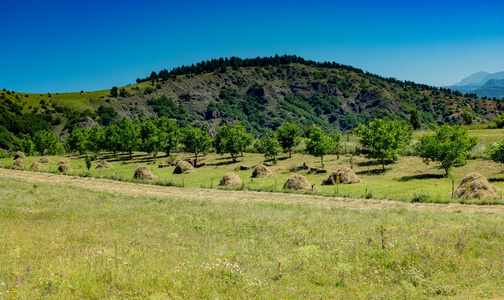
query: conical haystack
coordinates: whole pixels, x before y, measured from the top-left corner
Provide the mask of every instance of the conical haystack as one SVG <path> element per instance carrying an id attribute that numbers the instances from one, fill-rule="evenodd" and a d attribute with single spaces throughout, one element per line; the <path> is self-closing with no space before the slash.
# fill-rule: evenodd
<path id="1" fill-rule="evenodd" d="M 111 164 L 105 160 L 101 160 L 103 161 L 100 161 L 97 165 L 95 169 L 110 168 L 114 167 Z"/>
<path id="2" fill-rule="evenodd" d="M 70 162 L 68 159 L 63 158 L 56 164 L 59 166 L 61 165 L 68 164 L 69 166 Z"/>
<path id="3" fill-rule="evenodd" d="M 38 162 L 42 164 L 48 163 L 52 163 L 52 161 L 47 157 L 43 157 L 39 159 Z"/>
<path id="4" fill-rule="evenodd" d="M 23 160 L 18 158 L 19 159 L 16 159 L 13 163 L 13 165 L 19 168 L 26 168 L 25 164 L 24 164 Z"/>
<path id="5" fill-rule="evenodd" d="M 33 162 L 30 167 L 31 170 L 41 170 L 45 169 L 45 167 L 42 163 L 38 162 Z"/>
<path id="6" fill-rule="evenodd" d="M 288 178 L 283 187 L 283 189 L 300 190 L 305 190 L 310 191 L 312 190 L 312 186 L 303 175 L 295 174 Z"/>
<path id="7" fill-rule="evenodd" d="M 222 177 L 220 181 L 219 186 L 234 186 L 243 184 L 243 182 L 236 173 L 230 172 L 228 173 L 227 173 Z"/>
<path id="8" fill-rule="evenodd" d="M 194 172 L 194 168 L 190 163 L 186 161 L 181 160 L 179 161 L 178 161 L 175 168 L 173 172 L 173 174 L 186 174 Z"/>
<path id="9" fill-rule="evenodd" d="M 20 151 L 16 151 L 18 152 L 15 152 L 14 156 L 14 160 L 21 159 L 26 159 L 26 155 L 22 152 Z"/>
<path id="10" fill-rule="evenodd" d="M 61 173 L 68 172 L 72 172 L 74 171 L 71 167 L 69 163 L 67 164 L 60 164 L 58 167 L 59 172 L 63 172 Z"/>
<path id="11" fill-rule="evenodd" d="M 273 173 L 269 168 L 264 165 L 258 165 L 253 169 L 252 176 L 250 177 L 256 178 L 260 178 L 267 177 L 273 174 Z"/>
<path id="12" fill-rule="evenodd" d="M 482 175 L 477 173 L 470 173 L 464 178 L 458 188 L 454 192 L 454 196 L 457 198 L 462 198 L 466 199 L 470 198 L 472 199 L 476 198 L 481 199 L 493 199 L 497 198 L 500 191 L 498 188 L 490 184 L 486 178 Z"/>
<path id="13" fill-rule="evenodd" d="M 322 181 L 322 185 L 332 185 L 337 184 L 339 179 L 339 184 L 351 184 L 360 183 L 361 181 L 357 176 L 354 171 L 348 168 L 340 168 L 330 174 L 326 179 Z"/>
<path id="14" fill-rule="evenodd" d="M 153 180 L 155 177 L 151 170 L 151 169 L 146 166 L 138 166 L 134 173 L 133 179 L 146 180 Z"/>

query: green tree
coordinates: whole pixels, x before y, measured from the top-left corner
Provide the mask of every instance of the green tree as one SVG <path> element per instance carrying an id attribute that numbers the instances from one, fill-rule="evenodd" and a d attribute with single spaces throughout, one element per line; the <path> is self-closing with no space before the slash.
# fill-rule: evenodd
<path id="1" fill-rule="evenodd" d="M 385 170 L 385 159 L 391 159 L 396 160 L 399 154 L 408 144 L 411 138 L 412 132 L 412 128 L 402 121 L 383 119 L 375 119 L 366 126 L 362 125 L 356 131 L 359 136 L 359 141 L 362 146 L 367 157 L 373 159 L 379 159 L 381 162 L 383 170 Z"/>
<path id="2" fill-rule="evenodd" d="M 277 128 L 277 138 L 280 144 L 284 151 L 289 151 L 289 159 L 291 156 L 292 148 L 298 146 L 301 141 L 300 133 L 300 129 L 298 125 L 294 123 L 286 122 L 282 127 Z"/>
<path id="3" fill-rule="evenodd" d="M 86 167 L 89 173 L 91 166 L 91 160 L 90 156 L 86 155 L 85 161 L 86 165 Z"/>
<path id="4" fill-rule="evenodd" d="M 119 138 L 121 147 L 121 151 L 125 151 L 125 152 L 129 153 L 130 159 L 132 158 L 132 152 L 136 150 L 140 147 L 141 143 L 140 132 L 140 127 L 138 123 L 130 121 L 128 118 L 124 117 L 118 124 L 119 130 Z"/>
<path id="5" fill-rule="evenodd" d="M 211 140 L 209 136 L 207 131 L 204 129 L 195 128 L 191 126 L 184 128 L 182 135 L 182 139 L 181 141 L 184 146 L 184 150 L 190 153 L 194 153 L 196 160 L 199 153 L 204 153 L 210 149 L 211 145 Z"/>
<path id="6" fill-rule="evenodd" d="M 140 126 L 140 134 L 142 142 L 141 143 L 141 149 L 146 152 L 153 155 L 154 159 L 155 159 L 159 151 L 163 149 L 163 141 L 161 137 L 161 129 L 155 121 L 150 119 L 147 119 L 142 122 Z"/>
<path id="7" fill-rule="evenodd" d="M 115 85 L 110 91 L 110 97 L 117 97 L 118 95 L 118 89 Z"/>
<path id="8" fill-rule="evenodd" d="M 454 164 L 464 164 L 467 158 L 466 157 L 468 152 L 475 147 L 478 142 L 476 137 L 469 137 L 467 129 L 459 126 L 452 127 L 452 126 L 446 124 L 441 126 L 431 125 L 431 129 L 435 132 L 432 134 L 426 134 L 419 138 L 419 142 L 413 146 L 415 154 L 422 158 L 427 165 L 430 161 L 442 163 L 441 164 L 445 171 L 445 175 L 448 176 L 451 168 Z"/>
<path id="9" fill-rule="evenodd" d="M 45 155 L 46 153 L 47 152 L 51 154 L 55 154 L 59 142 L 53 132 L 45 131 L 41 130 L 43 131 L 40 131 L 36 132 L 33 138 L 34 148 L 40 155 Z"/>
<path id="10" fill-rule="evenodd" d="M 414 130 L 417 130 L 421 128 L 421 124 L 419 115 L 418 110 L 413 108 L 411 111 L 410 123 Z"/>
<path id="11" fill-rule="evenodd" d="M 88 144 L 89 140 L 88 130 L 85 128 L 80 128 L 76 126 L 75 126 L 72 131 L 66 138 L 66 142 L 70 151 L 73 152 L 79 152 L 79 154 L 84 154 L 88 148 Z"/>
<path id="12" fill-rule="evenodd" d="M 181 135 L 179 127 L 177 123 L 171 121 L 166 117 L 161 117 L 158 121 L 158 126 L 161 132 L 160 135 L 161 142 L 163 149 L 166 153 L 167 156 L 170 156 L 172 150 L 176 149 L 181 139 Z"/>
<path id="13" fill-rule="evenodd" d="M 463 121 L 464 119 L 464 124 L 467 125 L 471 125 L 473 122 L 473 118 L 471 113 L 468 112 L 470 111 L 464 111 L 464 113 L 462 115 Z"/>
<path id="14" fill-rule="evenodd" d="M 106 148 L 105 143 L 105 134 L 104 130 L 100 127 L 99 126 L 95 126 L 88 131 L 88 141 L 87 150 L 88 150 L 94 153 L 97 153 Z"/>
<path id="15" fill-rule="evenodd" d="M 503 128 L 504 126 L 504 113 L 502 114 L 498 117 L 494 119 L 493 120 L 497 128 Z"/>
<path id="16" fill-rule="evenodd" d="M 229 153 L 233 161 L 236 162 L 238 154 L 243 152 L 251 143 L 253 139 L 253 135 L 247 133 L 245 127 L 238 122 L 236 120 L 233 124 L 221 126 L 218 130 L 214 138 L 213 143 L 217 153 L 220 154 Z"/>
<path id="17" fill-rule="evenodd" d="M 319 125 L 314 125 L 311 129 L 308 141 L 306 145 L 306 150 L 310 155 L 321 158 L 321 163 L 324 167 L 323 157 L 328 154 L 334 150 L 334 142 L 331 137 L 325 134 Z"/>
<path id="18" fill-rule="evenodd" d="M 335 154 L 337 155 L 337 159 L 339 159 L 343 146 L 342 141 L 342 133 L 338 131 L 339 132 L 331 132 L 329 135 L 329 136 L 332 140 L 333 144 L 333 150 L 329 153 L 333 154 Z"/>
<path id="19" fill-rule="evenodd" d="M 109 151 L 112 151 L 115 157 L 117 153 L 117 151 L 121 151 L 121 149 L 120 128 L 118 126 L 114 125 L 110 125 L 106 127 L 105 126 L 104 135 L 104 148 Z"/>
<path id="20" fill-rule="evenodd" d="M 495 144 L 488 144 L 485 151 L 488 155 L 490 159 L 496 162 L 500 163 L 504 163 L 504 140 L 502 140 Z"/>
<path id="21" fill-rule="evenodd" d="M 265 159 L 271 158 L 276 161 L 276 156 L 280 153 L 281 149 L 280 143 L 277 139 L 276 135 L 274 132 L 268 131 L 254 146 L 258 152 L 264 155 Z"/>
<path id="22" fill-rule="evenodd" d="M 31 156 L 35 154 L 35 146 L 29 135 L 20 133 L 19 138 L 15 138 L 12 144 L 12 150 L 15 151 L 21 151 L 27 156 Z"/>

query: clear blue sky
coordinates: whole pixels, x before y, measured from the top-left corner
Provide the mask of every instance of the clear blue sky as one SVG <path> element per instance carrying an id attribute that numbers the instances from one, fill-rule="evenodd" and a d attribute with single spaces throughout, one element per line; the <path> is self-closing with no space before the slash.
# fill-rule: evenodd
<path id="1" fill-rule="evenodd" d="M 0 5 L 0 88 L 22 92 L 62 92 L 99 90 L 134 83 L 137 77 L 147 77 L 151 72 L 214 58 L 236 56 L 243 58 L 291 54 L 318 61 L 332 61 L 353 66 L 384 76 L 433 85 L 450 85 L 477 71 L 495 72 L 504 70 L 504 0 L 456 1 L 366 1 L 191 1 L 117 1 L 83 0 L 47 1 L 1 0 Z"/>

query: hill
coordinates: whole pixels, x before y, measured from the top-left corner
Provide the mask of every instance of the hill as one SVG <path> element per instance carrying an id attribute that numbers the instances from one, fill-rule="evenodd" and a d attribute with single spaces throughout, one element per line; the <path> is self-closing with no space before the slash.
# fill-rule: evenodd
<path id="1" fill-rule="evenodd" d="M 258 134 L 268 129 L 275 129 L 285 121 L 298 122 L 304 127 L 317 124 L 326 130 L 350 130 L 375 118 L 387 118 L 408 120 L 412 109 L 417 109 L 424 124 L 433 122 L 454 124 L 461 121 L 464 113 L 472 115 L 475 123 L 487 123 L 504 109 L 504 102 L 477 99 L 475 95 L 467 95 L 412 82 L 386 78 L 349 66 L 326 62 L 321 63 L 305 60 L 296 56 L 277 56 L 243 60 L 235 57 L 201 62 L 195 65 L 178 67 L 170 71 L 162 70 L 142 79 L 137 79 L 137 84 L 110 90 L 59 94 L 28 94 L 5 90 L 0 93 L 0 137 L 8 135 L 7 131 L 13 134 L 32 134 L 37 130 L 49 128 L 62 136 L 75 125 L 80 124 L 90 127 L 98 124 L 107 125 L 124 116 L 131 119 L 166 116 L 175 119 L 183 126 L 190 124 L 197 126 L 208 125 L 211 133 L 219 126 L 233 120 L 240 120 L 249 131 Z"/>

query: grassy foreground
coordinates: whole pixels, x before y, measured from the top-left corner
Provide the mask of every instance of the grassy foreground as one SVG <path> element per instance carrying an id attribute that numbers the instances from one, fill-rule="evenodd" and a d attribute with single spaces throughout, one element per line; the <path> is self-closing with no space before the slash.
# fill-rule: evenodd
<path id="1" fill-rule="evenodd" d="M 296 204 L 189 201 L 127 197 L 63 186 L 36 185 L 0 177 L 0 298 L 11 299 L 41 298 L 48 299 L 117 298 L 161 299 L 202 298 L 208 299 L 289 298 L 307 299 L 354 298 L 374 299 L 393 298 L 429 299 L 435 297 L 445 297 L 465 299 L 478 297 L 489 298 L 504 294 L 502 279 L 504 272 L 504 217 L 500 215 L 483 215 L 409 212 L 405 210 L 379 211 L 361 211 Z"/>

